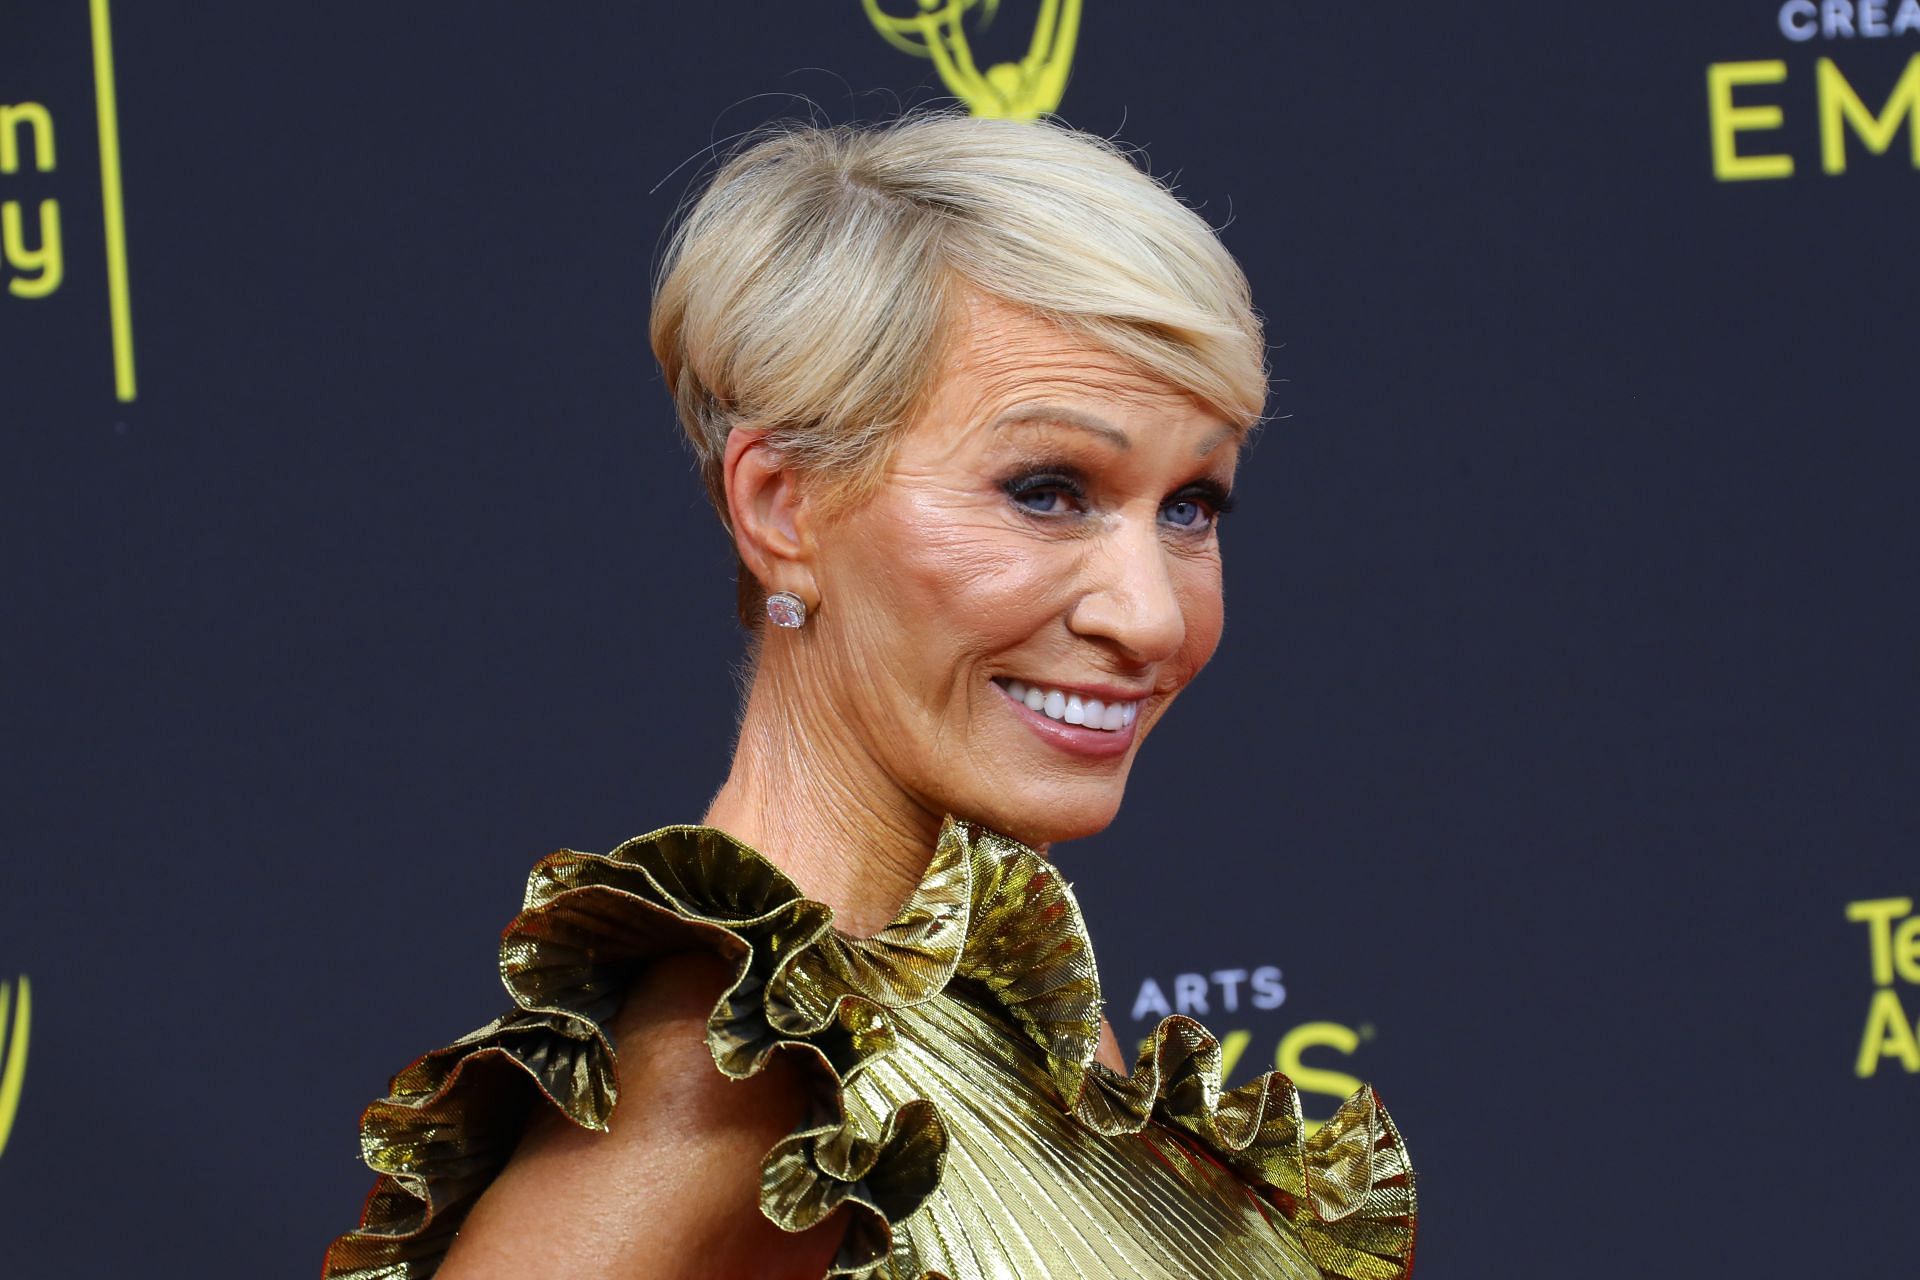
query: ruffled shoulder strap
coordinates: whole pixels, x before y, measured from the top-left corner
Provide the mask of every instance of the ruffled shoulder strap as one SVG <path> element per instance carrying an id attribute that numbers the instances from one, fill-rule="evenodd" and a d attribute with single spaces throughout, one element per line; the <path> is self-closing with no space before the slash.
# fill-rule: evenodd
<path id="1" fill-rule="evenodd" d="M 770 1151 L 762 1165 L 761 1209 L 786 1231 L 805 1231 L 845 1203 L 853 1212 L 829 1275 L 865 1275 L 889 1256 L 894 1225 L 916 1210 L 938 1183 L 948 1138 L 931 1104 L 909 1101 L 869 1133 L 848 1117 L 844 1084 L 895 1043 L 884 1005 L 931 998 L 951 977 L 966 931 L 953 903 L 966 869 L 949 850 L 889 931 L 861 946 L 832 932 L 830 909 L 808 899 L 769 861 L 713 828 L 681 826 L 634 838 L 605 856 L 560 850 L 533 868 L 522 910 L 502 936 L 499 971 L 516 1007 L 501 1018 L 409 1065 L 361 1118 L 362 1158 L 379 1175 L 356 1230 L 336 1239 L 322 1273 L 331 1280 L 422 1280 L 437 1268 L 472 1203 L 510 1157 L 530 1108 L 549 1103 L 582 1128 L 605 1130 L 619 1094 L 610 1026 L 633 976 L 650 958 L 672 951 L 708 945 L 734 964 L 734 976 L 709 1019 L 708 1042 L 720 1071 L 735 1079 L 753 1076 L 777 1050 L 790 1050 L 810 1064 L 814 1091 L 809 1117 Z"/>
<path id="2" fill-rule="evenodd" d="M 1344 1280 L 1400 1280 L 1412 1274 L 1418 1205 L 1413 1174 L 1403 1139 L 1372 1087 L 1364 1085 L 1338 1108 L 1331 1120 L 1309 1133 L 1295 1085 L 1282 1072 L 1269 1072 L 1230 1092 L 1221 1089 L 1222 1057 L 1219 1042 L 1198 1022 L 1175 1014 L 1160 1021 L 1128 1077 L 1093 1064 L 1074 1111 L 1087 1126 L 1108 1134 L 1137 1132 L 1149 1118 L 1194 1137 L 1248 1181 L 1267 1187 L 1323 1273 Z"/>
<path id="3" fill-rule="evenodd" d="M 1268 1188 L 1321 1271 L 1340 1280 L 1401 1280 L 1411 1274 L 1417 1221 L 1414 1178 L 1403 1140 L 1375 1091 L 1365 1085 L 1339 1108 L 1332 1119 L 1309 1135 L 1296 1086 L 1283 1074 L 1273 1071 L 1230 1092 L 1223 1089 L 1219 1042 L 1199 1023 L 1176 1014 L 1160 1021 L 1129 1076 L 1096 1064 L 1102 998 L 1090 941 L 1070 887 L 1051 863 L 1031 850 L 981 827 L 950 821 L 942 839 L 964 843 L 972 871 L 972 931 L 958 972 L 984 982 L 1043 1052 L 1062 1105 L 1090 1128 L 1108 1136 L 1138 1133 L 1153 1121 L 1194 1137 L 1248 1181 Z"/>

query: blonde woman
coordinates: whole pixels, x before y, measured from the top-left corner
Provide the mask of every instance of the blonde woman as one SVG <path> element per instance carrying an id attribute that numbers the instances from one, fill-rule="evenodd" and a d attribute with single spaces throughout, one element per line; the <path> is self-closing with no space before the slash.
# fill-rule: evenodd
<path id="1" fill-rule="evenodd" d="M 1061 127 L 932 114 L 864 130 L 799 128 L 764 135 L 725 163 L 676 230 L 655 295 L 652 344 L 739 562 L 739 604 L 754 641 L 753 674 L 730 771 L 699 826 L 666 827 L 599 856 L 562 851 L 539 863 L 501 951 L 511 1013 L 408 1067 L 363 1118 L 363 1146 L 379 1177 L 360 1226 L 328 1251 L 328 1277 L 484 1280 L 537 1273 L 576 1277 L 1400 1277 L 1411 1272 L 1413 1180 L 1397 1131 L 1369 1089 L 1309 1139 L 1292 1085 L 1275 1074 L 1223 1095 L 1216 1041 L 1191 1019 L 1168 1017 L 1129 1069 L 1103 1016 L 1097 971 L 1073 896 L 1045 858 L 1051 844 L 1101 831 L 1115 817 L 1136 751 L 1214 650 L 1222 629 L 1221 536 L 1241 448 L 1265 403 L 1264 342 L 1243 275 L 1204 221 L 1107 143 Z"/>

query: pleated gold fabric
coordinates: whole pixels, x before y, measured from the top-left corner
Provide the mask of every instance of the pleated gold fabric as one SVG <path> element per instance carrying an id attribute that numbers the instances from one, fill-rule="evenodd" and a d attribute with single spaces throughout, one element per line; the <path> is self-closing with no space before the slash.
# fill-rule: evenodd
<path id="1" fill-rule="evenodd" d="M 735 962 L 737 977 L 708 1020 L 715 1066 L 734 1079 L 754 1075 L 776 1049 L 800 1053 L 817 1088 L 812 1116 L 765 1156 L 760 1207 L 780 1227 L 800 1232 L 847 1204 L 850 1224 L 829 1274 L 902 1280 L 995 1280 L 1049 1276 L 1397 1280 L 1412 1273 L 1417 1199 L 1403 1141 L 1371 1088 L 1364 1088 L 1309 1137 L 1294 1086 L 1277 1072 L 1225 1093 L 1217 1041 L 1190 1018 L 1163 1019 L 1128 1076 L 1096 1063 L 1101 995 L 1088 935 L 1068 885 L 1042 856 L 993 832 L 949 818 L 923 882 L 892 924 L 873 938 L 848 938 L 769 861 L 711 827 L 666 827 L 600 856 L 561 850 L 533 869 L 523 909 L 502 938 L 501 971 L 515 1010 L 406 1068 L 362 1118 L 362 1155 L 379 1176 L 358 1227 L 329 1248 L 323 1274 L 332 1280 L 421 1280 L 433 1274 L 471 1204 L 509 1157 L 531 1107 L 556 1106 L 578 1125 L 603 1131 L 619 1094 L 609 1027 L 632 977 L 652 956 L 705 944 Z"/>

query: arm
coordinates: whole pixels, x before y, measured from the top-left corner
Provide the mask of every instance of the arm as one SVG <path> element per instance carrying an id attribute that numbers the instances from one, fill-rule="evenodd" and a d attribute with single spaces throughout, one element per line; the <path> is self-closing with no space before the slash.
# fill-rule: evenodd
<path id="1" fill-rule="evenodd" d="M 613 1280 L 644 1275 L 669 1280 L 720 1275 L 767 1280 L 818 1280 L 831 1262 L 844 1229 L 844 1212 L 798 1235 L 783 1232 L 759 1212 L 759 1166 L 766 1152 L 802 1119 L 807 1105 L 802 1069 L 778 1054 L 752 1079 L 735 1082 L 718 1072 L 705 1041 L 707 1019 L 731 975 L 731 966 L 713 954 L 686 952 L 657 960 L 632 984 L 613 1027 L 621 1096 L 605 1134 L 582 1130 L 548 1107 L 531 1121 L 510 1161 L 477 1202 L 438 1273 L 438 1280 L 517 1280 L 535 1267 L 582 1280 Z"/>

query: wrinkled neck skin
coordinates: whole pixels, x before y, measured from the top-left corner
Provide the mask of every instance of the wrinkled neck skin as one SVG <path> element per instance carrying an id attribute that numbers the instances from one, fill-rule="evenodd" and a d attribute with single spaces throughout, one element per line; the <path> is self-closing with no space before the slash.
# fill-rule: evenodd
<path id="1" fill-rule="evenodd" d="M 916 798 L 855 743 L 841 712 L 823 693 L 824 682 L 812 680 L 773 653 L 764 653 L 752 683 L 728 778 L 703 819 L 771 860 L 796 883 L 804 895 L 833 909 L 835 928 L 846 935 L 869 938 L 891 923 L 926 873 L 944 815 Z M 1128 1068 L 1109 1020 L 1102 1015 L 1097 1057 L 1106 1067 L 1124 1074 Z M 1044 857 L 1049 846 L 1032 846 Z"/>
<path id="2" fill-rule="evenodd" d="M 713 800 L 704 820 L 764 855 L 796 882 L 805 895 L 834 909 L 834 927 L 850 936 L 872 936 L 891 922 L 927 872 L 943 817 L 887 774 L 846 729 L 846 719 L 819 683 L 807 681 L 788 659 L 785 646 L 768 646 L 755 672 L 727 780 Z"/>

